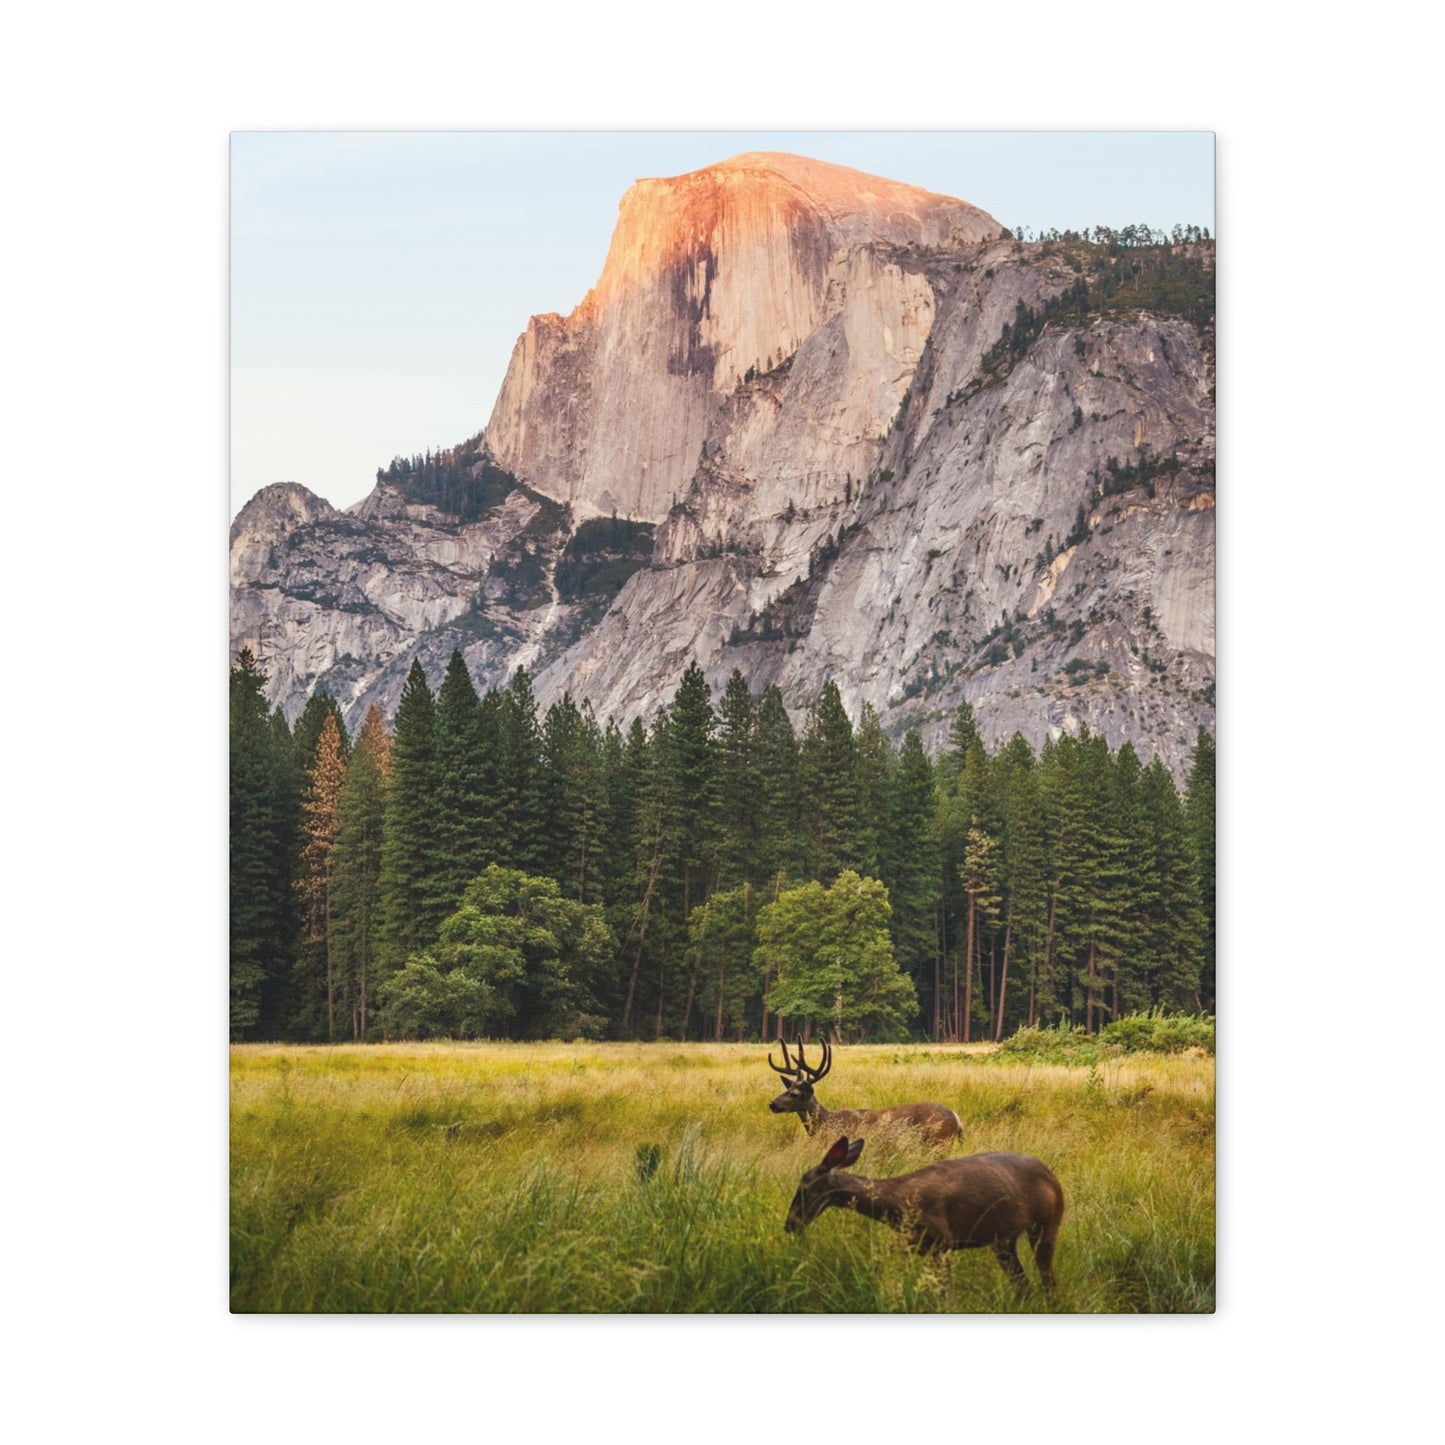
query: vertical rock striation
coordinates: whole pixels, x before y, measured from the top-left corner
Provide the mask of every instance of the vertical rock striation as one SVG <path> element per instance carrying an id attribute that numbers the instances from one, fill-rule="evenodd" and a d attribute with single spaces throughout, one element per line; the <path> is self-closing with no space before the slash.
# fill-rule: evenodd
<path id="1" fill-rule="evenodd" d="M 794 710 L 806 709 L 831 677 L 854 713 L 871 701 L 893 734 L 916 727 L 935 745 L 961 699 L 971 700 L 992 743 L 1020 730 L 1034 742 L 1083 725 L 1182 771 L 1197 727 L 1214 725 L 1214 425 L 1212 328 L 1186 306 L 1091 302 L 1069 314 L 1059 304 L 1098 257 L 1098 248 L 1016 243 L 986 214 L 963 202 L 801 157 L 758 153 L 628 190 L 599 283 L 569 317 L 536 316 L 518 342 L 475 463 L 510 472 L 514 490 L 467 523 L 385 486 L 345 515 L 297 487 L 266 488 L 233 530 L 233 651 L 249 640 L 270 666 L 272 697 L 293 713 L 322 681 L 357 720 L 370 700 L 392 707 L 413 652 L 437 682 L 452 646 L 460 646 L 482 686 L 501 684 L 520 661 L 533 670 L 543 706 L 567 693 L 623 723 L 669 702 L 688 663 L 696 658 L 717 691 L 737 666 L 757 690 L 775 681 Z M 1182 258 L 1208 277 L 1212 248 Z"/>
<path id="2" fill-rule="evenodd" d="M 782 154 L 751 153 L 679 178 L 641 180 L 627 192 L 599 283 L 569 317 L 536 316 L 519 340 L 485 435 L 498 461 L 539 491 L 573 506 L 578 517 L 611 513 L 658 522 L 688 489 L 718 410 L 746 376 L 773 371 L 827 326 L 827 345 L 856 351 L 856 364 L 834 367 L 833 390 L 815 397 L 814 419 L 833 432 L 827 454 L 810 456 L 813 471 L 830 464 L 891 415 L 918 355 L 932 315 L 925 289 L 873 253 L 879 246 L 907 251 L 973 244 L 1001 233 L 993 218 L 965 203 L 837 166 Z"/>

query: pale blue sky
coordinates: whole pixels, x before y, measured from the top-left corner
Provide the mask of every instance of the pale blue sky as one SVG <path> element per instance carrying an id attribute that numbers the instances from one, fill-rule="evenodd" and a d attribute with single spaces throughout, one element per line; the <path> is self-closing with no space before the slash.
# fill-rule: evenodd
<path id="1" fill-rule="evenodd" d="M 570 312 L 599 276 L 622 193 L 639 177 L 682 174 L 747 150 L 784 150 L 835 162 L 968 200 L 1011 228 L 1197 224 L 1214 229 L 1214 137 L 1210 132 L 236 132 L 231 143 L 231 501 L 233 514 L 264 484 L 298 481 L 340 507 L 361 499 L 389 458 L 459 441 L 485 426 L 516 338 L 536 312 Z"/>

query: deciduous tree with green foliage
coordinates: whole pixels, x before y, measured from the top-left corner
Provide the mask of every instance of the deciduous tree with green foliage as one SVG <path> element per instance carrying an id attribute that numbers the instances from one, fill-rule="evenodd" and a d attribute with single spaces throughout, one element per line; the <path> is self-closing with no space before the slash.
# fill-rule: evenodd
<path id="1" fill-rule="evenodd" d="M 776 901 L 758 910 L 756 963 L 776 974 L 771 999 L 774 1011 L 797 1025 L 825 1030 L 838 1042 L 905 1037 L 917 1013 L 917 998 L 911 980 L 898 969 L 889 934 L 889 906 L 884 884 L 846 869 L 829 888 L 816 881 L 782 892 Z"/>
<path id="2" fill-rule="evenodd" d="M 460 907 L 443 924 L 435 945 L 411 956 L 403 968 L 385 980 L 378 991 L 387 1032 L 403 1037 L 599 1038 L 603 1034 L 616 981 L 616 944 L 600 907 L 578 904 L 562 897 L 557 881 L 491 865 L 466 888 Z"/>

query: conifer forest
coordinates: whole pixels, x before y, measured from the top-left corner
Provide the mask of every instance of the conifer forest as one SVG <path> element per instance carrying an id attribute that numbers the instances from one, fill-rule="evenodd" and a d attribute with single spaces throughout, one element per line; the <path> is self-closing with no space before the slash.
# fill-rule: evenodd
<path id="1" fill-rule="evenodd" d="M 541 713 L 526 669 L 480 696 L 458 652 L 435 692 L 414 662 L 391 727 L 374 706 L 353 738 L 334 698 L 316 692 L 292 726 L 265 702 L 266 674 L 247 650 L 230 671 L 230 1023 L 232 1040 L 313 1042 L 424 1039 L 744 1040 L 826 1035 L 841 1041 L 1004 1039 L 1023 1026 L 1081 1025 L 1089 1035 L 1128 1013 L 1214 1011 L 1214 741 L 1200 729 L 1183 791 L 1163 765 L 1083 731 L 1033 747 L 1019 734 L 990 753 L 967 703 L 953 717 L 946 747 L 930 758 L 914 732 L 892 742 L 871 705 L 853 722 L 830 682 L 796 728 L 775 686 L 756 696 L 736 670 L 719 698 L 691 664 L 668 707 L 624 730 L 564 698 Z"/>

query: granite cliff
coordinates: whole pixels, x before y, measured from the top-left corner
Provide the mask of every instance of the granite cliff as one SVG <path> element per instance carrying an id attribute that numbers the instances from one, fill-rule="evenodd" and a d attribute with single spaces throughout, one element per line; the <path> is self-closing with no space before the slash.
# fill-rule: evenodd
<path id="1" fill-rule="evenodd" d="M 968 203 L 799 157 L 752 153 L 683 177 L 641 181 L 627 193 L 599 283 L 569 317 L 536 316 L 520 338 L 485 432 L 436 460 L 440 491 L 394 468 L 365 502 L 342 514 L 294 483 L 263 489 L 232 526 L 233 653 L 250 644 L 269 672 L 272 699 L 293 715 L 317 684 L 336 695 L 355 725 L 371 700 L 393 708 L 413 654 L 436 680 L 455 646 L 485 688 L 526 663 L 543 706 L 567 692 L 622 723 L 669 701 L 689 660 L 698 660 L 717 691 L 735 666 L 759 689 L 773 681 L 800 712 L 833 677 L 853 713 L 871 701 L 892 733 L 915 727 L 934 745 L 961 698 L 972 701 L 988 740 L 1088 727 L 1181 769 L 1198 725 L 1213 727 L 1214 627 L 1212 245 L 1158 238 L 1015 240 Z"/>

